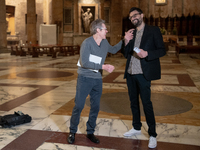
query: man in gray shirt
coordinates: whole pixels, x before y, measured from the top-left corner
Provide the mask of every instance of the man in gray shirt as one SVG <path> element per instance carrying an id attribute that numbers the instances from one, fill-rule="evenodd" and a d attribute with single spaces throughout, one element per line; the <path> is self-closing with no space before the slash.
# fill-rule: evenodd
<path id="1" fill-rule="evenodd" d="M 105 20 L 97 19 L 91 23 L 90 30 L 92 36 L 84 40 L 81 46 L 80 57 L 77 65 L 79 66 L 78 71 L 77 85 L 76 90 L 75 105 L 73 109 L 72 114 L 70 121 L 70 132 L 67 140 L 70 144 L 74 143 L 75 139 L 75 133 L 77 132 L 77 128 L 79 123 L 80 117 L 81 112 L 84 107 L 87 95 L 90 94 L 90 101 L 91 107 L 88 120 L 86 124 L 87 128 L 87 136 L 91 141 L 95 143 L 99 143 L 99 139 L 95 137 L 93 133 L 94 133 L 96 125 L 96 120 L 98 115 L 100 103 L 100 99 L 102 94 L 102 77 L 100 71 L 98 71 L 102 69 L 108 71 L 110 74 L 114 70 L 114 66 L 108 64 L 104 64 L 106 57 L 108 52 L 114 54 L 120 50 L 122 45 L 122 41 L 115 45 L 116 46 L 111 46 L 106 39 L 107 29 L 105 25 Z M 129 35 L 132 39 L 132 34 L 127 31 L 125 38 Z"/>

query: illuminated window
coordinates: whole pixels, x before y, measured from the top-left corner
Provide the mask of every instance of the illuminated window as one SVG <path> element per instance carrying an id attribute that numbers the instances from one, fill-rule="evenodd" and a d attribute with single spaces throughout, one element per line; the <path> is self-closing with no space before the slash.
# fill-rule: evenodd
<path id="1" fill-rule="evenodd" d="M 155 4 L 158 5 L 166 5 L 167 4 L 167 0 L 155 0 Z"/>

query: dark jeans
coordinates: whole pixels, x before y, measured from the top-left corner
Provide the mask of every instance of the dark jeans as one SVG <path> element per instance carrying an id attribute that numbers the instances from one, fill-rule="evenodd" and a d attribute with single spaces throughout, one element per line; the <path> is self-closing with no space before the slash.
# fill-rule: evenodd
<path id="1" fill-rule="evenodd" d="M 73 109 L 72 114 L 70 121 L 70 132 L 72 133 L 76 133 L 80 118 L 80 115 L 84 107 L 87 96 L 90 95 L 90 111 L 88 120 L 86 124 L 87 128 L 87 134 L 91 134 L 94 133 L 96 125 L 96 120 L 98 115 L 100 104 L 100 100 L 102 93 L 102 79 L 98 79 L 83 77 L 85 76 L 78 75 L 77 81 L 76 94 L 75 101 L 75 105 Z"/>
<path id="2" fill-rule="evenodd" d="M 132 124 L 135 130 L 141 130 L 141 126 L 142 126 L 140 113 L 139 98 L 139 94 L 142 101 L 144 111 L 146 119 L 147 124 L 149 128 L 148 130 L 148 134 L 151 136 L 155 137 L 157 136 L 156 129 L 155 117 L 154 115 L 153 108 L 151 100 L 151 88 L 150 90 L 151 85 L 151 81 L 146 80 L 143 74 L 132 75 L 128 74 L 127 75 L 127 83 L 129 96 L 131 104 L 131 108 L 133 117 L 133 121 Z"/>

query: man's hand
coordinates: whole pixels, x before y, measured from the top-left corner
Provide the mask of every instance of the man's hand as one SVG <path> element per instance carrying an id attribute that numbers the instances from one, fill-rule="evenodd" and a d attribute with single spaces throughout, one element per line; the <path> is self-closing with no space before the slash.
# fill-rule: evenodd
<path id="1" fill-rule="evenodd" d="M 126 32 L 125 31 L 124 41 L 125 39 L 125 44 L 126 46 L 129 42 L 129 41 L 133 39 L 133 31 L 136 29 L 131 29 Z"/>
<path id="2" fill-rule="evenodd" d="M 102 65 L 102 69 L 105 70 L 110 73 L 114 71 L 113 70 L 116 68 L 114 66 L 109 64 L 104 64 L 106 65 Z"/>
<path id="3" fill-rule="evenodd" d="M 140 52 L 136 54 L 141 58 L 144 58 L 148 56 L 148 52 L 143 50 L 144 49 L 140 49 Z"/>

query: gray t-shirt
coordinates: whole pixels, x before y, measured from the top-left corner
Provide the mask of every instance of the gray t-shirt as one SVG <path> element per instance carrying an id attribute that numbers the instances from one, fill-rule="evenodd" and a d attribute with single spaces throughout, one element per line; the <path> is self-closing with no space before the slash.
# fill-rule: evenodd
<path id="1" fill-rule="evenodd" d="M 104 63 L 108 52 L 114 54 L 118 52 L 121 49 L 122 41 L 121 41 L 117 44 L 113 46 L 110 45 L 106 39 L 103 39 L 100 44 L 100 46 L 98 46 L 93 37 L 93 36 L 90 37 L 84 40 L 81 46 L 80 52 L 80 56 L 79 60 L 81 67 L 78 67 L 78 69 L 77 73 L 82 75 L 86 77 L 93 78 L 102 78 L 101 73 L 99 72 L 95 72 L 92 70 L 97 70 L 102 69 L 102 66 Z M 96 56 L 102 58 L 100 64 L 99 64 L 89 61 L 89 56 L 90 58 L 91 54 L 94 56 Z"/>

